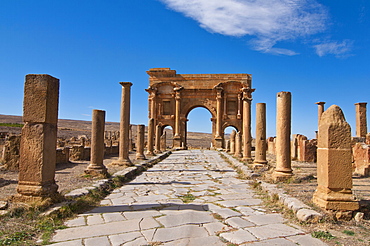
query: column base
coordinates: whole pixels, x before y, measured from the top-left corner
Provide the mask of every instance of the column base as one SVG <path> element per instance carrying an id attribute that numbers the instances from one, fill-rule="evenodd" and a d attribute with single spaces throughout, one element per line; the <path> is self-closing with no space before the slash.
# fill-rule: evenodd
<path id="1" fill-rule="evenodd" d="M 288 172 L 278 171 L 275 170 L 272 175 L 272 179 L 276 182 L 282 182 L 286 181 L 294 176 L 292 172 L 293 171 Z"/>
<path id="2" fill-rule="evenodd" d="M 91 164 L 84 170 L 85 174 L 87 174 L 96 177 L 103 177 L 105 178 L 109 176 L 107 169 L 104 165 L 99 165 Z"/>
<path id="3" fill-rule="evenodd" d="M 254 162 L 252 165 L 252 168 L 255 169 L 259 169 L 263 168 L 267 166 L 267 164 L 266 166 L 267 162 L 263 164 L 262 163 L 258 163 Z"/>
<path id="4" fill-rule="evenodd" d="M 250 157 L 243 157 L 242 160 L 243 161 L 249 164 L 252 164 L 253 163 L 253 159 Z"/>
<path id="5" fill-rule="evenodd" d="M 132 166 L 134 165 L 129 158 L 125 159 L 119 159 L 110 163 L 110 165 L 126 166 Z"/>
<path id="6" fill-rule="evenodd" d="M 181 137 L 179 136 L 175 137 L 173 139 L 173 148 L 179 148 L 183 147 L 182 144 Z"/>
<path id="7" fill-rule="evenodd" d="M 19 181 L 17 188 L 18 194 L 15 194 L 11 199 L 13 202 L 24 203 L 32 205 L 38 205 L 42 206 L 51 204 L 62 200 L 62 196 L 57 192 L 58 186 L 54 183 L 49 182 L 42 184 L 34 182 Z"/>
<path id="8" fill-rule="evenodd" d="M 351 189 L 343 189 L 339 191 L 334 191 L 329 189 L 325 187 L 318 187 L 313 196 L 313 202 L 318 206 L 322 208 L 327 210 L 344 211 L 354 211 L 359 209 L 359 202 L 355 200 Z"/>
<path id="9" fill-rule="evenodd" d="M 143 154 L 136 154 L 136 159 L 139 160 L 147 160 L 146 156 Z"/>
<path id="10" fill-rule="evenodd" d="M 147 151 L 146 154 L 146 156 L 156 156 L 156 154 L 152 151 Z"/>
<path id="11" fill-rule="evenodd" d="M 215 145 L 213 147 L 217 149 L 222 148 L 223 148 L 223 138 L 221 137 L 215 137 L 214 141 Z"/>
<path id="12" fill-rule="evenodd" d="M 233 156 L 237 158 L 242 158 L 243 156 L 240 152 L 240 154 L 237 153 L 236 155 L 235 152 Z"/>

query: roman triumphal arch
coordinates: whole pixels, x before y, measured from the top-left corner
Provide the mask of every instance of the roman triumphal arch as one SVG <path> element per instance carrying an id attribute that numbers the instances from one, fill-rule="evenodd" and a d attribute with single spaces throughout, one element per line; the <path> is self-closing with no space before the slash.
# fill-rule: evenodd
<path id="1" fill-rule="evenodd" d="M 212 143 L 215 148 L 224 148 L 224 129 L 229 126 L 233 126 L 241 132 L 243 136 L 243 144 L 244 148 L 243 155 L 246 159 L 250 159 L 251 139 L 251 106 L 252 94 L 251 81 L 252 79 L 250 74 L 177 74 L 176 71 L 169 68 L 153 68 L 146 72 L 149 76 L 149 88 L 145 90 L 149 93 L 149 134 L 148 144 L 155 144 L 155 150 L 159 152 L 159 139 L 165 126 L 171 126 L 174 134 L 173 147 L 187 149 L 187 117 L 192 108 L 201 107 L 208 109 L 212 116 Z M 154 147 L 148 146 L 148 150 Z"/>

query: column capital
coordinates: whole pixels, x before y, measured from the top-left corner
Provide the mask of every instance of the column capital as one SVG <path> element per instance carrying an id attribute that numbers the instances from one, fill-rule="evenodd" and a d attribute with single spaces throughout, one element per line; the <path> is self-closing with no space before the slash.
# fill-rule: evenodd
<path id="1" fill-rule="evenodd" d="M 130 82 L 120 82 L 118 83 L 124 87 L 131 87 L 133 84 Z"/>
<path id="2" fill-rule="evenodd" d="M 327 102 L 323 102 L 319 101 L 321 102 L 316 102 L 315 104 L 319 105 L 323 105 Z"/>
<path id="3" fill-rule="evenodd" d="M 244 87 L 241 89 L 242 95 L 242 100 L 247 101 L 247 100 L 251 101 L 252 99 L 252 92 L 256 91 L 254 90 L 256 89 L 252 89 L 249 87 Z"/>
<path id="4" fill-rule="evenodd" d="M 367 104 L 367 102 L 358 102 L 360 103 L 355 103 L 355 105 L 364 106 L 368 105 Z"/>

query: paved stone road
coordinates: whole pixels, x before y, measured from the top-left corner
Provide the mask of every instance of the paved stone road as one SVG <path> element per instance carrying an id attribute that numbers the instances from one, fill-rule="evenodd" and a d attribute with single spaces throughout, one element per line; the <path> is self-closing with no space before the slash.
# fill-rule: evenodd
<path id="1" fill-rule="evenodd" d="M 101 206 L 66 222 L 68 229 L 58 230 L 52 240 L 55 246 L 69 246 L 74 245 L 93 246 L 130 245 L 134 246 L 143 245 L 156 245 L 175 246 L 189 245 L 200 246 L 237 244 L 244 245 L 326 245 L 319 240 L 312 237 L 297 226 L 288 224 L 280 214 L 274 213 L 270 214 L 266 212 L 246 180 L 237 179 L 237 174 L 220 156 L 218 152 L 207 150 L 176 151 L 167 158 L 126 185 L 117 189 L 101 202 Z"/>

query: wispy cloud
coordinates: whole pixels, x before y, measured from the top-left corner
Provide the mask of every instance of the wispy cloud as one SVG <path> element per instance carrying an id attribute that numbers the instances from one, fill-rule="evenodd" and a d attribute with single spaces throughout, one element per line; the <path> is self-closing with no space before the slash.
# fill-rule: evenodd
<path id="1" fill-rule="evenodd" d="M 294 55 L 299 54 L 292 50 L 275 47 L 278 42 L 283 41 L 291 41 L 300 38 L 306 38 L 312 35 L 322 32 L 327 29 L 328 15 L 326 8 L 315 0 L 160 0 L 170 8 L 185 15 L 199 22 L 200 26 L 210 32 L 233 36 L 251 36 L 250 44 L 252 48 L 261 52 L 283 55 Z"/>
<path id="2" fill-rule="evenodd" d="M 342 58 L 346 57 L 351 56 L 350 52 L 351 52 L 353 44 L 353 40 L 345 40 L 340 43 L 334 41 L 324 42 L 313 46 L 316 50 L 317 55 L 321 56 L 320 57 L 332 54 L 338 58 Z"/>

